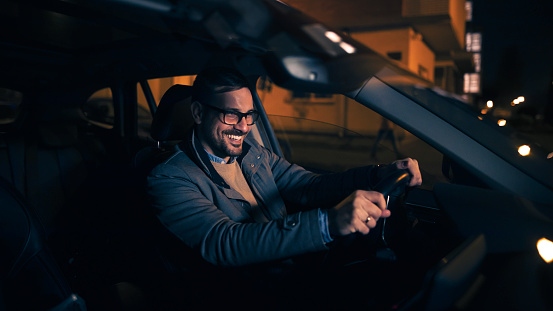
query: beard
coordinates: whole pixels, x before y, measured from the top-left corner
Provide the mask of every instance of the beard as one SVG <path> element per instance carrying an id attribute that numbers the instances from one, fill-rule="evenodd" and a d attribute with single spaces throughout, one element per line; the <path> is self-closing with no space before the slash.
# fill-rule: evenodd
<path id="1" fill-rule="evenodd" d="M 228 136 L 227 135 L 243 136 L 245 134 L 240 131 L 231 130 L 227 131 L 223 131 L 223 133 L 225 137 L 221 140 L 219 140 L 219 148 L 226 153 L 227 156 L 236 157 L 240 156 L 242 153 L 242 148 L 243 138 L 238 142 L 234 143 L 227 140 Z"/>
<path id="2" fill-rule="evenodd" d="M 206 129 L 202 129 L 203 135 L 203 140 L 212 151 L 214 155 L 221 158 L 229 157 L 239 157 L 242 153 L 242 149 L 243 137 L 240 141 L 232 142 L 234 141 L 227 136 L 237 136 L 241 137 L 247 135 L 244 132 L 233 129 L 225 130 L 221 132 L 205 131 Z"/>

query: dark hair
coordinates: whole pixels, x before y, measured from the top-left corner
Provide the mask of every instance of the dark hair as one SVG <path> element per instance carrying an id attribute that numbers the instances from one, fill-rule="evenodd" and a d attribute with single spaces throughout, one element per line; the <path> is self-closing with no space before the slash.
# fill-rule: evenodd
<path id="1" fill-rule="evenodd" d="M 198 74 L 193 84 L 192 101 L 196 101 L 200 102 L 209 103 L 213 94 L 223 93 L 237 90 L 245 87 L 249 87 L 249 83 L 246 77 L 236 70 L 228 67 L 208 67 Z"/>

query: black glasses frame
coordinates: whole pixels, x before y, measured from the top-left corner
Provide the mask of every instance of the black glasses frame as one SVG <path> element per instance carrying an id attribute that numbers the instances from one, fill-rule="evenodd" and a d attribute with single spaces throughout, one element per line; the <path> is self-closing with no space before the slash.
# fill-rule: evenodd
<path id="1" fill-rule="evenodd" d="M 242 118 L 245 118 L 247 123 L 247 119 L 247 115 L 252 117 L 252 123 L 248 123 L 246 124 L 249 126 L 254 125 L 257 120 L 258 120 L 259 116 L 259 112 L 255 110 L 250 111 L 246 113 L 242 113 L 237 111 L 229 110 L 222 109 L 211 105 L 202 103 L 202 105 L 203 105 L 215 111 L 219 112 L 223 114 L 223 117 L 221 121 L 225 124 L 230 125 L 235 125 L 241 122 Z M 234 123 L 229 123 L 226 121 L 227 117 L 227 113 L 228 114 L 234 115 L 238 117 L 238 120 Z"/>

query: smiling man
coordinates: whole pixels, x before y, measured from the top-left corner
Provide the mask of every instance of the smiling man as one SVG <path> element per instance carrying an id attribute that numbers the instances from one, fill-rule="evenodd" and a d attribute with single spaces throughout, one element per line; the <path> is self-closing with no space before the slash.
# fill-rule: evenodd
<path id="1" fill-rule="evenodd" d="M 242 147 L 245 137 L 250 131 L 252 126 L 258 118 L 258 112 L 253 109 L 253 102 L 251 94 L 247 87 L 239 83 L 234 87 L 215 87 L 214 91 L 219 93 L 207 94 L 200 92 L 194 97 L 192 107 L 192 114 L 198 130 L 198 137 L 207 152 L 223 159 L 227 162 L 233 157 L 239 156 L 242 152 Z"/>
<path id="2" fill-rule="evenodd" d="M 189 251 L 191 256 L 185 255 L 179 265 L 186 265 L 192 257 L 209 266 L 240 267 L 263 263 L 274 263 L 301 255 L 328 250 L 333 239 L 358 232 L 366 236 L 376 225 L 379 219 L 391 216 L 383 196 L 379 192 L 358 189 L 370 189 L 378 182 L 379 178 L 396 169 L 408 169 L 412 176 L 411 187 L 422 183 L 417 161 L 412 159 L 399 160 L 387 166 L 368 166 L 349 170 L 345 172 L 319 175 L 290 163 L 247 137 L 259 115 L 255 108 L 247 79 L 233 69 L 219 67 L 206 69 L 196 77 L 193 87 L 191 111 L 195 125 L 187 138 L 177 145 L 174 153 L 166 160 L 154 168 L 148 176 L 148 195 L 160 222 L 181 244 L 174 247 Z M 299 211 L 289 215 L 287 205 L 300 206 Z"/>

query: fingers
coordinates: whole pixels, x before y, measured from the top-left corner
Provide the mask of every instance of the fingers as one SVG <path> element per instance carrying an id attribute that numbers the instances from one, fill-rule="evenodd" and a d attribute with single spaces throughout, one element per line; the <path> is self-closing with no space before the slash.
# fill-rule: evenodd
<path id="1" fill-rule="evenodd" d="M 328 213 L 329 221 L 329 228 L 332 234 L 345 235 L 357 232 L 364 234 L 368 234 L 370 230 L 375 227 L 379 219 L 385 217 L 389 217 L 391 213 L 387 208 L 385 199 L 380 193 L 372 191 L 357 190 L 332 211 Z"/>
<path id="2" fill-rule="evenodd" d="M 407 159 L 398 160 L 393 162 L 392 165 L 393 164 L 399 169 L 406 169 L 410 172 L 411 176 L 411 179 L 409 183 L 409 186 L 413 187 L 414 186 L 418 186 L 422 184 L 422 176 L 420 172 L 418 161 L 416 159 L 406 158 Z"/>
<path id="3" fill-rule="evenodd" d="M 355 215 L 352 222 L 352 232 L 359 232 L 363 234 L 368 234 L 370 230 L 375 227 L 378 219 L 375 215 L 371 216 L 369 212 L 362 208 L 358 208 L 354 210 Z M 376 214 L 379 212 L 375 213 Z"/>
<path id="4" fill-rule="evenodd" d="M 356 201 L 359 204 L 355 211 L 357 216 L 354 222 L 354 226 L 357 232 L 364 234 L 368 234 L 370 230 L 376 226 L 379 219 L 390 216 L 390 212 L 387 208 L 387 204 L 382 194 L 374 191 L 364 191 L 360 190 L 355 193 L 360 198 Z"/>

